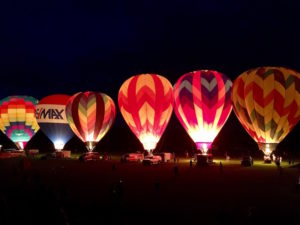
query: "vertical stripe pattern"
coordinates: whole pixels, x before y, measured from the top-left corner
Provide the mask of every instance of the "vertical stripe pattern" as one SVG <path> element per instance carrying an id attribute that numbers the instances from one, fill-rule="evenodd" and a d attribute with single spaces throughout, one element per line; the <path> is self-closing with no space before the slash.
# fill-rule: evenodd
<path id="1" fill-rule="evenodd" d="M 66 107 L 66 114 L 68 122 L 71 128 L 76 135 L 84 142 L 99 142 L 109 130 L 113 123 L 116 115 L 115 105 L 112 99 L 108 96 L 106 94 L 94 92 L 81 92 L 72 96 L 69 100 Z"/>

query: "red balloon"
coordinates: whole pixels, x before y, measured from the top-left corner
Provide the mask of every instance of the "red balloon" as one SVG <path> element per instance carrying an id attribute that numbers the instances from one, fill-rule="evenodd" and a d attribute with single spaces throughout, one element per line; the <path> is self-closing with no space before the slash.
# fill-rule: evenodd
<path id="1" fill-rule="evenodd" d="M 121 113 L 125 121 L 143 145 L 144 149 L 150 151 L 154 150 L 168 123 L 172 113 L 173 107 L 173 96 L 171 83 L 165 78 L 159 75 L 153 74 L 143 74 L 141 75 L 133 76 L 124 82 L 120 89 L 118 100 Z"/>

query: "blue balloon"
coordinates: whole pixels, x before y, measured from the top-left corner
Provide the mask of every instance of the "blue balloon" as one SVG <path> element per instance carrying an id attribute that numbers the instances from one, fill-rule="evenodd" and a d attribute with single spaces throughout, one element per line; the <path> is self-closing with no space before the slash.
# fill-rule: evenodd
<path id="1" fill-rule="evenodd" d="M 50 95 L 40 100 L 36 107 L 36 115 L 37 121 L 42 131 L 52 142 L 54 146 L 57 151 L 61 151 L 66 143 L 72 138 L 74 134 L 70 127 L 66 118 L 65 108 L 70 96 L 66 95 Z"/>

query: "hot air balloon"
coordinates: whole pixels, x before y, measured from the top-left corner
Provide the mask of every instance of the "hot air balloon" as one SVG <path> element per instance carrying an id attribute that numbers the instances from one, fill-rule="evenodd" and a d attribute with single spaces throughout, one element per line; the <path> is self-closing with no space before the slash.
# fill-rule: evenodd
<path id="1" fill-rule="evenodd" d="M 232 90 L 232 99 L 234 111 L 237 117 L 245 129 L 253 139 L 257 142 L 259 149 L 263 151 L 265 155 L 265 160 L 269 161 L 272 151 L 275 150 L 277 145 L 281 142 L 297 123 L 300 118 L 300 74 L 293 70 L 281 67 L 257 67 L 259 68 L 249 70 L 241 74 L 234 82 Z"/>
<path id="2" fill-rule="evenodd" d="M 145 150 L 146 150 L 151 154 L 161 137 L 170 119 L 173 108 L 173 96 L 171 83 L 165 77 L 155 74 L 140 74 L 132 77 L 126 80 L 122 85 L 119 91 L 118 100 L 120 111 L 125 121 L 142 144 Z"/>
<path id="3" fill-rule="evenodd" d="M 51 95 L 44 98 L 40 100 L 36 107 L 36 115 L 37 121 L 40 127 L 43 132 L 52 142 L 54 146 L 57 151 L 61 151 L 66 143 L 72 138 L 73 134 L 72 130 L 69 126 L 66 116 L 66 105 L 70 97 L 71 96 L 58 94 L 56 95 Z"/>
<path id="4" fill-rule="evenodd" d="M 112 125 L 114 121 L 116 114 L 115 104 L 111 98 L 107 95 L 102 93 L 92 92 L 81 92 L 72 96 L 69 100 L 66 107 L 66 114 L 68 122 L 70 126 L 73 131 L 85 144 L 89 152 L 92 152 L 96 145 L 104 136 L 108 131 Z"/>
<path id="5" fill-rule="evenodd" d="M 174 86 L 175 114 L 186 131 L 195 143 L 198 150 L 200 149 L 203 155 L 207 154 L 215 138 L 225 123 L 232 109 L 230 96 L 232 83 L 225 75 L 219 72 L 210 70 L 200 70 L 184 74 L 179 79 Z"/>
<path id="6" fill-rule="evenodd" d="M 34 135 L 39 129 L 39 127 L 35 117 L 35 106 L 38 102 L 38 100 L 32 97 L 28 96 L 10 96 L 5 98 L 0 101 L 0 128 L 4 134 L 13 141 L 20 150 L 24 149 L 27 143 Z"/>

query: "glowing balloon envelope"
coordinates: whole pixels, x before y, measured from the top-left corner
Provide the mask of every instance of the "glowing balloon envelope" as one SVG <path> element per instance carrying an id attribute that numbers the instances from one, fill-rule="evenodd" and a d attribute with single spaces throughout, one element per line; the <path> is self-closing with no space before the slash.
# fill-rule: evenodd
<path id="1" fill-rule="evenodd" d="M 120 111 L 125 121 L 133 132 L 143 145 L 144 149 L 150 152 L 155 149 L 157 144 L 161 137 L 170 119 L 173 108 L 173 96 L 171 83 L 165 77 L 155 74 L 140 74 L 142 75 L 137 75 L 130 78 L 123 83 L 119 91 L 118 100 Z"/>
<path id="2" fill-rule="evenodd" d="M 3 133 L 14 142 L 19 149 L 22 150 L 24 149 L 27 143 L 34 135 L 39 129 L 39 127 L 35 117 L 35 106 L 38 102 L 38 100 L 32 97 L 28 96 L 10 96 L 5 98 L 0 101 L 0 127 Z"/>
<path id="3" fill-rule="evenodd" d="M 45 134 L 53 143 L 56 150 L 59 151 L 63 149 L 65 144 L 73 137 L 73 133 L 69 126 L 66 116 L 66 105 L 70 97 L 71 96 L 58 94 L 56 95 L 51 95 L 44 98 L 40 100 L 36 107 L 36 115 L 37 121 L 41 129 Z"/>
<path id="4" fill-rule="evenodd" d="M 196 71 L 185 74 L 179 78 L 174 87 L 175 113 L 180 122 L 194 142 L 196 143 L 197 149 L 201 150 L 203 154 L 206 154 L 215 138 L 225 123 L 232 109 L 230 96 L 232 83 L 225 75 L 217 71 L 205 70 L 199 70 L 201 71 Z"/>
<path id="5" fill-rule="evenodd" d="M 97 143 L 101 140 L 108 131 L 112 125 L 114 121 L 116 113 L 115 105 L 112 99 L 107 95 L 102 93 L 92 92 L 81 92 L 72 96 L 69 100 L 66 107 L 66 113 L 68 122 L 70 126 L 73 131 L 86 145 L 88 151 L 92 151 L 95 147 Z"/>
<path id="6" fill-rule="evenodd" d="M 259 149 L 263 151 L 265 156 L 269 156 L 276 147 L 286 136 L 292 128 L 296 125 L 300 118 L 300 74 L 296 71 L 281 67 L 260 67 L 255 69 L 249 70 L 241 74 L 234 82 L 232 92 L 232 99 L 234 111 L 238 119 L 249 134 L 258 144 Z"/>

